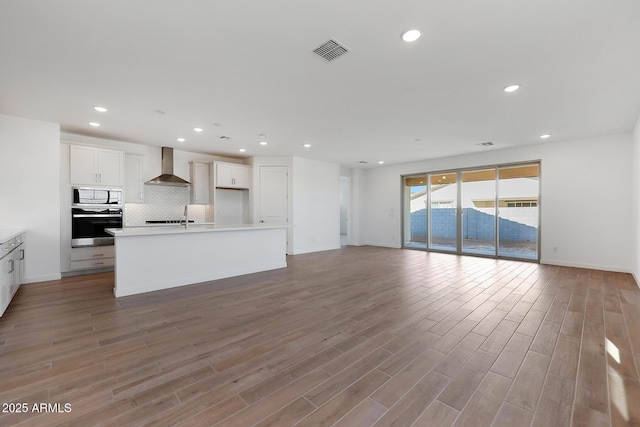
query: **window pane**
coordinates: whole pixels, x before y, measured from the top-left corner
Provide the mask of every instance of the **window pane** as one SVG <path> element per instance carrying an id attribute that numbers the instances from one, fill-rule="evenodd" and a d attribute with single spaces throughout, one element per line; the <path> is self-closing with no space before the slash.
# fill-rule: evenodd
<path id="1" fill-rule="evenodd" d="M 498 186 L 499 203 L 498 242 L 499 247 L 498 256 L 529 259 L 538 259 L 538 235 L 539 213 L 538 209 L 539 187 L 539 164 L 533 164 L 513 167 L 498 168 L 499 179 Z"/>
<path id="2" fill-rule="evenodd" d="M 431 201 L 430 212 L 430 230 L 431 234 L 430 245 L 431 249 L 451 251 L 457 251 L 457 172 L 451 172 L 449 173 L 429 175 Z"/>
<path id="3" fill-rule="evenodd" d="M 496 246 L 495 219 L 496 169 L 492 168 L 483 170 L 463 171 L 462 176 L 462 252 L 494 256 Z"/>
<path id="4" fill-rule="evenodd" d="M 427 249 L 427 231 L 426 208 L 427 194 L 426 175 L 415 177 L 405 177 L 405 193 L 404 197 L 405 203 L 404 247 Z"/>

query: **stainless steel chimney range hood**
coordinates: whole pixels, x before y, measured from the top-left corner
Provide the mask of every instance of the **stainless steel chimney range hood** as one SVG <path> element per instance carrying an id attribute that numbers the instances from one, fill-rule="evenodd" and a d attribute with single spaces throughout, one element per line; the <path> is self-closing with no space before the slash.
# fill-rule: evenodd
<path id="1" fill-rule="evenodd" d="M 190 185 L 189 182 L 173 174 L 173 148 L 169 147 L 162 147 L 162 174 L 157 177 L 145 182 L 145 184 L 155 185 L 178 186 L 185 187 Z"/>

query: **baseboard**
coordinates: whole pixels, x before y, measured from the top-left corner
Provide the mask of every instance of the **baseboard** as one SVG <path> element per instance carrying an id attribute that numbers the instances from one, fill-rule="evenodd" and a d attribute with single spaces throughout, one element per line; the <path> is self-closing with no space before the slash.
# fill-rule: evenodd
<path id="1" fill-rule="evenodd" d="M 372 246 L 390 248 L 399 249 L 402 247 L 399 245 L 391 245 L 387 243 L 381 243 L 370 242 L 366 243 L 363 243 L 359 245 L 362 246 Z"/>
<path id="2" fill-rule="evenodd" d="M 594 264 L 574 262 L 543 259 L 542 259 L 540 261 L 541 264 L 580 268 L 605 271 L 618 272 L 633 274 L 633 270 L 632 272 L 631 269 L 619 266 L 615 266 Z"/>
<path id="3" fill-rule="evenodd" d="M 21 284 L 25 284 L 43 282 L 49 281 L 60 280 L 61 278 L 61 274 L 59 273 L 57 274 L 53 274 L 37 276 L 24 277 L 22 281 L 21 280 Z"/>
<path id="4" fill-rule="evenodd" d="M 311 248 L 303 249 L 298 251 L 294 251 L 293 255 L 297 255 L 309 253 L 319 252 L 339 249 L 342 247 L 339 245 L 337 246 L 331 246 L 315 248 Z"/>

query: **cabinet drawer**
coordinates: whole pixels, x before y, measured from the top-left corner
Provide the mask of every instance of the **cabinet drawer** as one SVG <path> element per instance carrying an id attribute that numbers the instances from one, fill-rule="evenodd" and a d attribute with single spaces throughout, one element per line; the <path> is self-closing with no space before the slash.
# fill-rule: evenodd
<path id="1" fill-rule="evenodd" d="M 71 261 L 70 266 L 71 270 L 96 269 L 96 268 L 113 267 L 114 265 L 114 258 L 106 258 L 104 259 L 87 260 L 79 261 Z"/>
<path id="2" fill-rule="evenodd" d="M 71 261 L 99 260 L 105 258 L 113 258 L 115 255 L 115 251 L 114 246 L 98 246 L 96 247 L 72 248 L 70 258 Z"/>

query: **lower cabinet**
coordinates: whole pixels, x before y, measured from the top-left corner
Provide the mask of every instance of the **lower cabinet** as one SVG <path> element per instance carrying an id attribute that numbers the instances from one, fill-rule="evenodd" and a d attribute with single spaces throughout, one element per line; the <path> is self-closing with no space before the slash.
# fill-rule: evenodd
<path id="1" fill-rule="evenodd" d="M 21 234 L 3 245 L 4 252 L 9 252 L 0 259 L 0 317 L 4 313 L 13 297 L 17 291 L 24 278 L 25 248 L 25 235 Z"/>
<path id="2" fill-rule="evenodd" d="M 114 246 L 98 246 L 96 247 L 72 248 L 71 255 L 70 270 L 83 270 L 105 268 L 114 266 L 115 249 Z"/>

